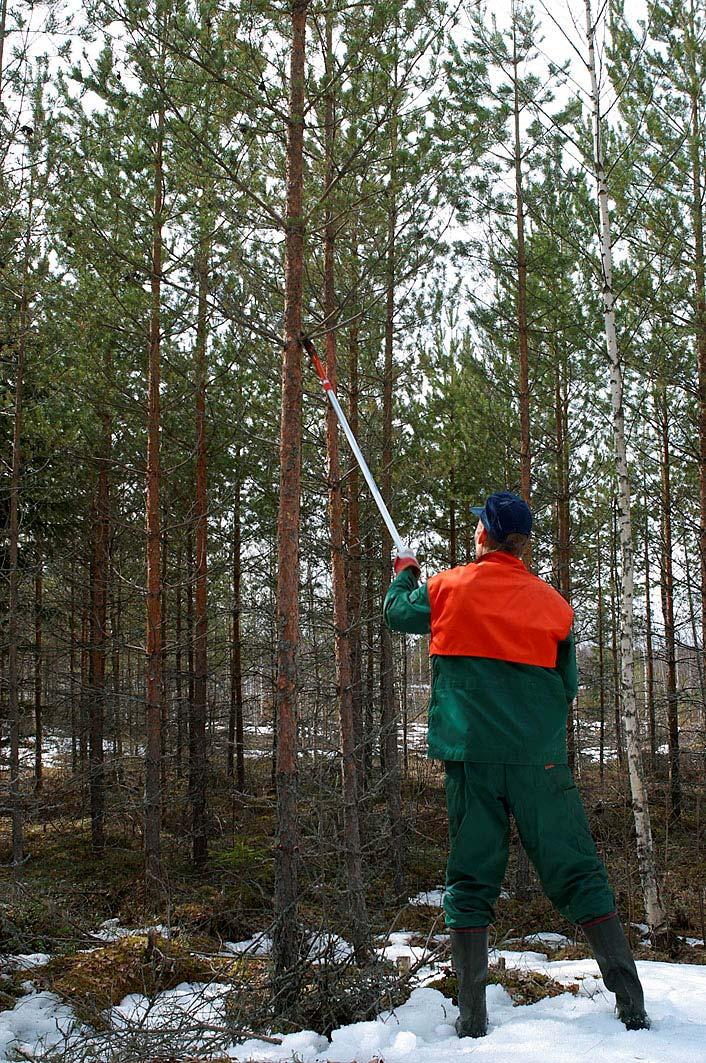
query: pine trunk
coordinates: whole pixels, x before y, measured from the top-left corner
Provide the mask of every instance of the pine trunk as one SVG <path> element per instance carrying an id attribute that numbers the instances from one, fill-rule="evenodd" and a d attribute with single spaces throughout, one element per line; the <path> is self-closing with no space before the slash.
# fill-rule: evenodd
<path id="1" fill-rule="evenodd" d="M 243 695 L 241 633 L 242 583 L 241 530 L 241 502 L 242 488 L 239 473 L 235 490 L 233 525 L 232 591 L 233 595 L 232 616 L 232 635 L 231 678 L 227 773 L 229 778 L 233 778 L 235 758 L 235 780 L 238 791 L 242 793 L 245 789 Z M 240 451 L 237 458 L 240 463 Z"/>
<path id="2" fill-rule="evenodd" d="M 649 544 L 648 503 L 647 493 L 645 492 L 644 560 L 645 576 L 645 696 L 648 725 L 650 757 L 650 768 L 653 773 L 656 765 L 656 721 L 654 687 L 654 656 L 652 618 L 650 548 Z"/>
<path id="3" fill-rule="evenodd" d="M 95 515 L 92 572 L 90 724 L 89 741 L 89 777 L 92 847 L 94 852 L 101 852 L 105 845 L 104 830 L 104 747 L 106 636 L 109 551 L 109 512 L 108 464 L 110 459 L 110 426 L 106 414 L 102 412 L 103 432 L 99 465 Z"/>
<path id="4" fill-rule="evenodd" d="M 206 811 L 207 766 L 206 745 L 207 693 L 207 518 L 207 461 L 206 438 L 206 362 L 209 260 L 210 254 L 206 212 L 202 194 L 200 213 L 196 269 L 198 280 L 198 303 L 195 353 L 196 389 L 196 471 L 195 494 L 195 591 L 194 696 L 190 718 L 191 737 L 190 792 L 192 816 L 192 854 L 195 865 L 202 867 L 207 858 L 208 842 Z"/>
<path id="5" fill-rule="evenodd" d="M 85 578 L 82 586 L 83 598 L 81 620 L 81 672 L 79 706 L 79 761 L 82 780 L 82 797 L 84 786 L 84 778 L 87 770 L 88 760 L 88 705 L 87 701 L 89 692 L 89 603 L 86 599 L 90 594 L 90 589 L 86 585 L 86 580 L 90 578 L 90 565 L 84 565 Z"/>
<path id="6" fill-rule="evenodd" d="M 366 789 L 365 740 L 363 717 L 362 640 L 361 622 L 362 584 L 360 507 L 360 474 L 357 462 L 353 461 L 348 478 L 348 603 L 353 723 L 355 740 L 357 773 L 360 795 Z M 355 322 L 349 329 L 349 422 L 354 435 L 358 439 L 359 425 L 359 353 L 358 326 Z M 355 261 L 356 253 L 355 245 L 352 253 Z"/>
<path id="7" fill-rule="evenodd" d="M 76 663 L 76 612 L 75 567 L 72 562 L 71 575 L 70 612 L 69 682 L 71 741 L 71 766 L 72 775 L 76 775 L 78 771 L 78 728 L 76 708 L 77 696 Z"/>
<path id="8" fill-rule="evenodd" d="M 513 16 L 513 82 L 514 154 L 517 256 L 517 316 L 519 363 L 518 395 L 520 419 L 520 495 L 531 506 L 531 449 L 530 426 L 528 334 L 527 307 L 527 273 L 525 239 L 524 204 L 521 161 L 522 151 L 520 128 L 519 64 L 516 34 L 516 24 Z M 518 835 L 518 854 L 515 883 L 515 891 L 518 898 L 525 899 L 529 893 L 530 867 L 528 857 Z M 524 560 L 528 567 L 532 567 L 532 548 L 530 543 L 525 551 Z"/>
<path id="9" fill-rule="evenodd" d="M 303 198 L 303 145 L 305 98 L 305 46 L 308 0 L 293 0 L 291 11 L 291 46 L 286 168 L 286 196 L 284 345 L 280 431 L 280 483 L 277 528 L 278 557 L 277 580 L 277 662 L 275 708 L 277 724 L 276 782 L 277 810 L 273 948 L 276 1006 L 282 1010 L 298 996 L 301 935 L 298 916 L 299 842 L 297 743 L 297 654 L 299 638 L 299 548 L 301 493 L 302 370 L 301 355 L 304 240 Z"/>
<path id="10" fill-rule="evenodd" d="M 383 621 L 380 631 L 381 757 L 389 826 L 390 853 L 392 860 L 395 891 L 401 894 L 403 886 L 402 811 L 398 739 L 398 720 L 395 700 L 393 646 L 391 634 Z M 386 308 L 383 390 L 382 497 L 389 511 L 392 507 L 393 416 L 394 334 L 395 306 L 397 205 L 396 198 L 396 172 L 398 129 L 396 89 L 397 69 L 395 64 L 393 87 L 395 97 L 392 104 L 390 142 L 391 170 L 387 193 Z M 382 592 L 383 600 L 391 581 L 390 576 L 392 540 L 387 528 L 383 523 L 382 538 Z"/>
<path id="11" fill-rule="evenodd" d="M 673 818 L 678 819 L 681 812 L 681 781 L 680 748 L 674 608 L 674 589 L 672 543 L 672 504 L 668 409 L 666 389 L 662 388 L 659 404 L 660 440 L 661 508 L 661 587 L 665 642 L 669 767 L 670 795 L 670 810 Z"/>
<path id="12" fill-rule="evenodd" d="M 586 0 L 585 7 L 593 115 L 594 160 L 600 213 L 602 280 L 602 295 L 608 359 L 610 367 L 610 384 L 616 464 L 618 476 L 622 573 L 621 596 L 621 691 L 629 777 L 633 802 L 639 864 L 646 918 L 653 939 L 660 937 L 666 932 L 666 920 L 660 899 L 648 801 L 644 780 L 634 679 L 633 591 L 634 575 L 631 498 L 625 437 L 623 398 L 623 379 L 616 334 L 612 269 L 612 244 L 607 185 L 604 168 L 593 28 L 590 0 Z"/>
<path id="13" fill-rule="evenodd" d="M 42 608 L 43 586 L 43 559 L 41 549 L 41 543 L 38 543 L 37 570 L 35 576 L 35 641 L 34 664 L 34 707 L 35 729 L 35 764 L 34 768 L 35 784 L 35 791 L 40 792 L 43 787 L 43 731 L 42 708 Z"/>
<path id="14" fill-rule="evenodd" d="M 455 466 L 452 463 L 449 473 L 449 568 L 455 568 L 458 562 L 457 531 L 456 492 Z"/>
<path id="15" fill-rule="evenodd" d="M 342 781 L 345 861 L 351 922 L 351 935 L 357 962 L 365 962 L 368 956 L 369 926 L 364 889 L 358 807 L 358 786 L 353 704 L 349 622 L 344 551 L 343 496 L 340 471 L 337 417 L 329 402 L 327 408 L 327 438 L 333 603 L 334 644 L 339 707 L 340 746 L 342 759 Z M 327 90 L 325 103 L 326 207 L 324 242 L 324 315 L 327 323 L 326 342 L 326 361 L 328 376 L 335 394 L 337 383 L 337 338 L 335 329 L 337 314 L 335 287 L 335 226 L 331 191 L 335 177 L 334 151 L 335 147 L 336 123 L 334 94 L 333 13 L 329 8 L 326 17 L 326 48 L 325 59 Z"/>
<path id="16" fill-rule="evenodd" d="M 146 716 L 147 724 L 144 805 L 144 849 L 147 889 L 155 891 L 161 883 L 160 831 L 161 827 L 161 731 L 163 690 L 162 683 L 162 614 L 160 476 L 160 443 L 161 425 L 160 392 L 162 241 L 163 211 L 163 163 L 164 111 L 162 106 L 158 114 L 154 162 L 151 283 L 151 309 L 149 335 L 146 516 L 147 532 L 147 623 L 146 646 Z"/>
<path id="17" fill-rule="evenodd" d="M 704 194 L 702 166 L 703 162 L 703 142 L 699 117 L 699 113 L 703 98 L 703 87 L 700 83 L 697 72 L 694 68 L 690 99 L 690 127 L 689 146 L 692 174 L 692 200 L 691 207 L 694 244 L 694 321 L 697 362 L 698 427 L 699 449 L 699 545 L 701 588 L 701 652 L 702 656 L 701 673 L 706 677 L 706 272 L 703 215 Z M 690 53 L 694 58 L 698 52 L 698 46 L 694 40 L 693 11 L 692 5 L 690 36 Z"/>
<path id="18" fill-rule="evenodd" d="M 119 583 L 114 583 L 115 590 L 112 597 L 111 612 L 112 666 L 113 684 L 113 710 L 112 714 L 115 751 L 121 763 L 123 754 L 123 725 L 121 705 L 121 682 L 120 678 L 121 666 L 120 647 L 122 612 L 122 599 Z M 122 777 L 123 768 L 120 762 L 117 773 Z"/>
<path id="19" fill-rule="evenodd" d="M 519 359 L 519 378 L 518 395 L 520 418 L 520 494 L 527 503 L 531 505 L 531 459 L 529 369 L 527 303 L 527 271 L 525 241 L 524 202 L 522 179 L 522 148 L 520 132 L 520 105 L 517 43 L 516 38 L 516 27 L 513 22 L 513 78 L 514 100 L 514 155 L 516 215 L 517 263 L 517 316 Z M 526 556 L 528 565 L 531 563 L 528 552 Z"/>
<path id="20" fill-rule="evenodd" d="M 374 747 L 375 657 L 374 641 L 375 629 L 374 619 L 375 611 L 375 575 L 377 566 L 374 554 L 374 544 L 371 530 L 369 525 L 364 535 L 363 555 L 365 559 L 365 601 L 364 605 L 366 620 L 366 659 L 365 682 L 364 725 L 364 775 L 367 780 L 372 780 Z"/>
<path id="21" fill-rule="evenodd" d="M 24 837 L 20 758 L 21 718 L 19 660 L 19 503 L 22 469 L 21 446 L 26 353 L 30 322 L 29 281 L 31 236 L 33 222 L 34 184 L 32 167 L 30 173 L 26 229 L 24 238 L 22 278 L 18 322 L 18 329 L 9 510 L 9 577 L 7 619 L 8 661 L 8 703 L 10 738 L 9 789 L 12 830 L 12 859 L 14 868 L 18 870 L 24 859 Z M 6 11 L 3 7 L 3 29 Z"/>
<path id="22" fill-rule="evenodd" d="M 28 279 L 29 245 L 29 225 L 25 249 L 25 261 L 19 320 L 13 427 L 13 435 L 9 514 L 9 586 L 7 619 L 8 663 L 7 675 L 10 740 L 10 775 L 9 784 L 12 830 L 12 865 L 18 870 L 24 859 L 24 839 L 20 765 L 21 710 L 19 688 L 19 500 L 21 477 L 21 438 L 23 407 L 23 394 L 27 335 L 29 326 Z"/>
<path id="23" fill-rule="evenodd" d="M 181 541 L 177 547 L 176 554 L 175 592 L 176 596 L 175 607 L 175 682 L 176 734 L 175 767 L 177 779 L 181 778 L 183 758 L 184 728 L 183 690 L 182 611 L 183 589 L 182 547 Z"/>

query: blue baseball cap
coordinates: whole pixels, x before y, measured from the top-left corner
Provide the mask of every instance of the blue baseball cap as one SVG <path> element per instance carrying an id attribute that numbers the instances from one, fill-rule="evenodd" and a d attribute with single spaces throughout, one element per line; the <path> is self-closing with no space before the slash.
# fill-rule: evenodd
<path id="1" fill-rule="evenodd" d="M 480 507 L 471 507 L 471 512 L 478 516 L 489 535 L 498 543 L 504 543 L 510 534 L 515 533 L 529 536 L 532 528 L 532 515 L 528 505 L 522 498 L 510 492 L 496 492 L 488 497 L 484 506 Z"/>

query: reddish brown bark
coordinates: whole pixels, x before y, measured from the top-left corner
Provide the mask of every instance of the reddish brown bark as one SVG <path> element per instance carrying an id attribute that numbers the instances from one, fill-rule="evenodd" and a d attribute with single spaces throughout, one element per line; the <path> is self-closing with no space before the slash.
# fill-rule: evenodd
<path id="1" fill-rule="evenodd" d="M 100 457 L 98 461 L 98 478 L 95 511 L 92 571 L 90 727 L 89 740 L 89 783 L 91 814 L 91 837 L 93 852 L 100 852 L 104 847 L 104 748 L 105 688 L 110 519 L 109 510 L 109 468 L 111 453 L 111 431 L 110 416 L 104 399 L 100 413 L 101 427 Z"/>
<path id="2" fill-rule="evenodd" d="M 692 173 L 692 202 L 691 207 L 694 238 L 694 320 L 697 361 L 697 379 L 699 458 L 699 545 L 702 607 L 701 612 L 702 626 L 701 631 L 702 675 L 706 676 L 706 271 L 704 241 L 703 208 L 704 195 L 702 166 L 703 150 L 703 139 L 701 135 L 700 112 L 703 94 L 696 69 L 694 69 L 690 98 L 690 129 L 689 144 Z M 696 56 L 697 48 L 693 38 L 693 13 L 692 9 L 692 30 L 691 55 Z"/>
<path id="3" fill-rule="evenodd" d="M 650 759 L 650 768 L 654 773 L 657 747 L 654 679 L 654 659 L 651 590 L 650 546 L 649 541 L 648 514 L 649 510 L 647 494 L 645 494 L 644 560 L 645 576 L 645 688 L 646 712 L 648 724 Z"/>
<path id="4" fill-rule="evenodd" d="M 512 33 L 513 38 L 514 158 L 516 207 L 517 268 L 517 312 L 519 363 L 518 397 L 520 418 L 520 494 L 527 503 L 531 505 L 531 458 L 530 413 L 527 303 L 527 275 L 522 174 L 522 149 L 520 131 L 519 60 L 516 31 L 516 24 L 513 17 Z M 523 846 L 518 841 L 518 857 L 515 886 L 516 895 L 522 900 L 528 895 L 530 870 L 528 858 Z M 530 543 L 524 553 L 524 560 L 529 568 L 532 564 L 532 548 Z"/>
<path id="5" fill-rule="evenodd" d="M 76 677 L 76 650 L 77 646 L 76 631 L 76 616 L 75 567 L 72 563 L 71 576 L 70 607 L 70 635 L 69 658 L 69 686 L 70 706 L 71 754 L 72 774 L 76 774 L 78 770 L 78 726 L 76 708 L 78 688 Z"/>
<path id="6" fill-rule="evenodd" d="M 243 693 L 241 630 L 241 611 L 242 607 L 241 506 L 242 487 L 239 475 L 236 483 L 233 518 L 232 592 L 233 596 L 232 615 L 232 643 L 231 666 L 230 706 L 228 736 L 227 775 L 232 778 L 235 770 L 236 787 L 242 793 L 245 788 Z M 240 450 L 236 460 L 240 463 Z"/>
<path id="7" fill-rule="evenodd" d="M 375 610 L 375 575 L 377 564 L 374 554 L 374 540 L 369 526 L 364 535 L 363 552 L 366 576 L 365 586 L 366 650 L 364 717 L 364 772 L 366 779 L 371 779 L 373 764 L 374 707 L 375 701 L 375 653 L 374 642 L 375 626 L 374 622 Z"/>
<path id="8" fill-rule="evenodd" d="M 449 567 L 454 568 L 457 564 L 458 553 L 457 540 L 456 490 L 455 467 L 452 463 L 449 474 L 449 489 L 450 493 L 449 504 Z"/>
<path id="9" fill-rule="evenodd" d="M 195 629 L 194 652 L 194 697 L 190 719 L 191 733 L 191 768 L 190 772 L 192 819 L 192 843 L 194 864 L 203 865 L 207 858 L 206 790 L 207 784 L 206 735 L 207 701 L 207 462 L 205 411 L 206 407 L 206 361 L 208 278 L 210 252 L 207 229 L 207 221 L 202 203 L 197 261 L 196 266 L 198 278 L 198 309 L 195 354 L 197 384 L 196 407 L 195 562 Z"/>
<path id="10" fill-rule="evenodd" d="M 342 777 L 345 860 L 351 920 L 351 936 L 357 962 L 364 962 L 368 955 L 369 924 L 364 891 L 358 807 L 358 786 L 354 721 L 347 593 L 344 552 L 343 499 L 340 472 L 337 417 L 329 402 L 327 410 L 327 444 L 329 483 L 329 506 L 333 600 L 334 646 L 339 704 L 340 744 L 342 760 Z M 330 8 L 326 17 L 326 47 L 325 60 L 327 88 L 325 107 L 325 149 L 327 162 L 325 184 L 329 197 L 327 201 L 324 240 L 324 315 L 328 326 L 326 334 L 326 359 L 328 375 L 335 393 L 337 382 L 337 340 L 335 328 L 337 313 L 335 286 L 335 227 L 330 192 L 335 176 L 334 148 L 336 129 L 333 56 L 333 14 Z"/>
<path id="11" fill-rule="evenodd" d="M 183 571 L 182 562 L 182 546 L 180 542 L 176 549 L 175 574 L 175 714 L 176 730 L 175 767 L 177 778 L 181 777 L 183 758 L 184 713 L 183 709 L 182 614 Z"/>
<path id="12" fill-rule="evenodd" d="M 115 755 L 122 760 L 123 752 L 123 726 L 121 706 L 121 682 L 120 678 L 121 660 L 120 648 L 122 609 L 122 599 L 119 582 L 112 580 L 114 588 L 111 603 L 112 676 L 113 686 L 112 724 L 113 728 Z M 117 772 L 122 772 L 122 768 L 119 764 Z M 111 570 L 113 565 L 111 559 Z"/>
<path id="13" fill-rule="evenodd" d="M 34 707 L 35 729 L 35 766 L 34 771 L 36 791 L 41 791 L 43 784 L 43 731 L 42 708 L 42 625 L 43 567 L 42 546 L 38 542 L 37 570 L 35 576 L 35 637 L 34 660 Z"/>
<path id="14" fill-rule="evenodd" d="M 151 308 L 149 334 L 146 521 L 147 527 L 147 624 L 146 647 L 146 707 L 147 729 L 144 806 L 144 846 L 146 878 L 149 889 L 156 889 L 161 881 L 160 833 L 161 825 L 161 729 L 163 692 L 162 687 L 162 595 L 161 572 L 160 453 L 161 419 L 160 398 L 161 362 L 161 295 L 162 261 L 164 111 L 162 106 L 158 112 L 154 162 L 151 283 Z"/>
<path id="15" fill-rule="evenodd" d="M 79 701 L 79 760 L 81 773 L 84 777 L 88 762 L 88 706 L 87 702 L 89 690 L 89 627 L 90 615 L 89 611 L 90 599 L 90 588 L 86 587 L 86 582 L 90 577 L 90 565 L 84 565 L 83 598 L 81 620 L 81 671 Z"/>
<path id="16" fill-rule="evenodd" d="M 398 738 L 398 715 L 395 696 L 393 647 L 391 634 L 383 621 L 380 630 L 381 751 L 381 759 L 389 825 L 390 850 L 396 891 L 401 893 L 403 884 L 402 812 Z M 383 389 L 383 422 L 381 494 L 388 509 L 392 509 L 393 408 L 394 364 L 393 360 L 395 312 L 397 205 L 396 190 L 397 172 L 396 168 L 398 131 L 397 103 L 395 98 L 392 105 L 390 143 L 391 171 L 387 191 L 386 302 Z M 391 561 L 392 539 L 384 524 L 382 534 L 382 592 L 383 600 L 391 581 Z M 392 91 L 396 91 L 396 65 Z"/>
<path id="17" fill-rule="evenodd" d="M 362 657 L 361 614 L 362 588 L 360 506 L 360 474 L 357 462 L 353 461 L 348 478 L 348 603 L 353 725 L 354 731 L 359 792 L 363 794 L 366 784 L 366 771 L 364 749 Z M 356 321 L 349 329 L 349 423 L 354 434 L 358 439 L 359 427 L 359 348 L 358 325 Z M 354 228 L 352 254 L 354 265 L 353 285 L 356 285 L 357 234 Z"/>
<path id="18" fill-rule="evenodd" d="M 519 60 L 516 35 L 516 27 L 513 22 L 513 87 L 514 109 L 514 156 L 516 212 L 517 264 L 517 311 L 519 362 L 519 379 L 518 394 L 520 418 L 520 493 L 527 503 L 531 504 L 531 459 L 530 412 L 527 299 L 527 270 L 525 240 L 524 207 L 522 176 L 522 148 L 520 131 Z M 525 557 L 529 565 L 529 551 Z"/>
<path id="19" fill-rule="evenodd" d="M 276 685 L 277 761 L 276 766 L 277 812 L 273 950 L 275 973 L 275 988 L 279 1005 L 286 1005 L 298 992 L 297 966 L 300 952 L 300 932 L 298 924 L 299 831 L 298 819 L 297 718 L 297 653 L 299 637 L 299 536 L 300 530 L 302 377 L 301 352 L 304 237 L 303 202 L 303 144 L 305 97 L 305 43 L 308 0 L 294 0 L 291 7 L 291 45 L 286 170 L 286 196 L 284 345 L 280 431 L 280 483 L 277 528 L 278 557 L 277 582 L 277 666 Z"/>
<path id="20" fill-rule="evenodd" d="M 26 341 L 29 323 L 28 279 L 30 222 L 25 242 L 25 260 L 19 319 L 17 352 L 9 515 L 9 585 L 7 627 L 8 649 L 8 703 L 10 734 L 10 779 L 9 784 L 12 830 L 12 864 L 18 869 L 24 858 L 24 840 L 19 751 L 21 716 L 19 692 L 19 669 L 18 650 L 19 628 L 19 500 L 21 477 L 21 442 Z"/>
<path id="21" fill-rule="evenodd" d="M 163 801 L 167 786 L 168 734 L 169 717 L 168 712 L 168 663 L 167 659 L 168 647 L 168 599 L 167 577 L 169 561 L 169 540 L 167 531 L 163 522 L 161 538 L 161 636 L 160 640 L 161 650 L 161 665 L 162 685 L 160 735 L 160 790 Z M 168 511 L 168 501 L 164 507 Z"/>

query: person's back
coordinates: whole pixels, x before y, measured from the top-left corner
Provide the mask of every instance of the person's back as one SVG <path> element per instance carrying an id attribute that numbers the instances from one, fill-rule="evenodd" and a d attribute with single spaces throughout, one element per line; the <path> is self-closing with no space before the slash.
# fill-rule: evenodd
<path id="1" fill-rule="evenodd" d="M 528 506 L 517 496 L 504 492 L 493 495 L 477 510 L 476 563 L 444 571 L 418 587 L 419 566 L 413 554 L 399 555 L 384 606 L 385 621 L 392 630 L 431 635 L 432 685 L 428 716 L 429 755 L 445 761 L 450 843 L 444 906 L 459 983 L 459 1036 L 482 1036 L 488 1027 L 485 1006 L 488 934 L 508 860 L 509 814 L 514 816 L 522 841 L 549 898 L 567 919 L 582 926 L 593 948 L 607 987 L 616 993 L 619 1017 L 630 1030 L 649 1027 L 637 972 L 617 916 L 605 869 L 599 859 L 566 758 L 566 726 L 568 707 L 578 691 L 571 607 L 551 586 L 528 572 L 521 559 L 533 524 Z"/>

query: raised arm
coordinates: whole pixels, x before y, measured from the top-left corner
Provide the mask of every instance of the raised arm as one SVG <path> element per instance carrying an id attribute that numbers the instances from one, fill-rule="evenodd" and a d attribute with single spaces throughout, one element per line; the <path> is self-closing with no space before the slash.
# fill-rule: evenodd
<path id="1" fill-rule="evenodd" d="M 416 570 L 412 568 L 404 568 L 391 583 L 386 595 L 384 605 L 384 620 L 390 630 L 412 634 L 429 634 L 431 630 L 431 611 L 426 584 L 419 586 Z"/>

